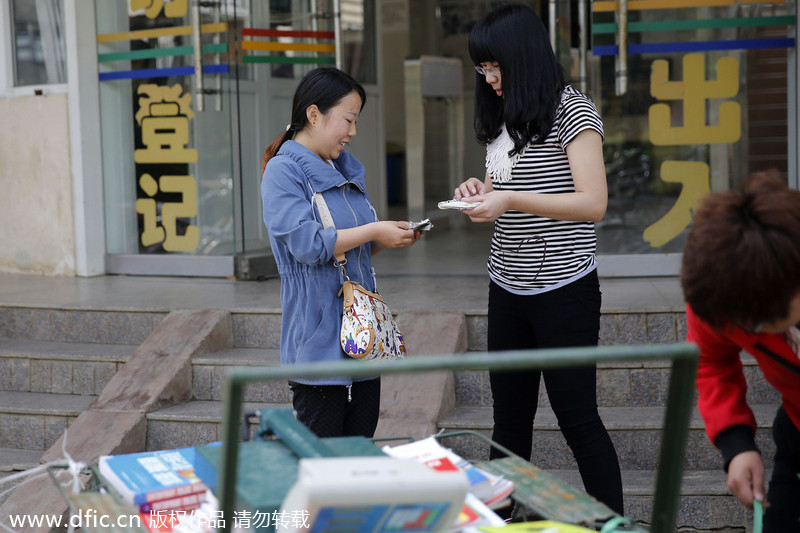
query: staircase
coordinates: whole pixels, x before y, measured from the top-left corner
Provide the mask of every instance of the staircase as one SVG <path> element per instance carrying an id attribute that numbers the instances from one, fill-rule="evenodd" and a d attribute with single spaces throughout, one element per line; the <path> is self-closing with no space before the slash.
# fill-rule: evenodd
<path id="1" fill-rule="evenodd" d="M 232 366 L 268 366 L 280 364 L 280 353 L 278 347 L 270 346 L 261 348 L 237 346 L 231 349 L 201 356 L 193 359 L 193 400 L 180 405 L 166 408 L 150 413 L 147 418 L 147 449 L 154 450 L 195 446 L 223 440 L 222 427 L 223 383 L 226 368 Z M 278 407 L 290 407 L 291 396 L 286 382 L 266 382 L 246 386 L 242 399 L 244 412 L 252 412 L 259 408 Z"/>
<path id="2" fill-rule="evenodd" d="M 45 451 L 53 445 L 69 425 L 92 403 L 121 365 L 125 363 L 162 317 L 160 313 L 81 311 L 54 309 L 0 307 L 0 477 L 35 467 Z"/>
<path id="3" fill-rule="evenodd" d="M 167 311 L 95 311 L 36 308 L 0 307 L 0 476 L 31 468 L 78 415 L 99 395 L 114 374 L 165 317 Z M 663 407 L 669 375 L 669 362 L 641 364 L 607 364 L 598 368 L 598 402 L 603 419 L 616 446 L 623 469 L 626 515 L 646 523 L 649 518 L 660 442 Z M 205 444 L 222 439 L 222 395 L 225 367 L 279 365 L 278 351 L 280 316 L 277 312 L 231 311 L 232 347 L 192 358 L 192 400 L 179 405 L 156 410 L 147 415 L 146 449 L 164 449 Z M 753 518 L 726 491 L 718 453 L 708 442 L 697 414 L 691 424 L 685 467 L 683 495 L 678 523 L 681 531 L 746 531 Z M 668 343 L 684 339 L 682 313 L 610 312 L 603 315 L 601 334 L 602 344 Z M 438 421 L 442 430 L 471 429 L 491 435 L 491 395 L 485 370 L 455 372 L 456 408 Z M 542 388 L 535 429 L 533 464 L 551 471 L 578 487 L 582 486 L 569 451 L 562 438 Z M 772 450 L 770 432 L 771 421 L 779 400 L 750 357 L 742 356 L 750 384 L 749 399 L 759 422 L 758 440 L 769 469 Z M 244 398 L 246 411 L 267 406 L 288 406 L 290 396 L 286 383 L 266 383 L 248 386 Z M 485 350 L 486 315 L 469 314 L 466 321 L 469 350 Z M 484 444 L 460 436 L 446 443 L 466 458 L 478 461 L 488 457 Z"/>
<path id="4" fill-rule="evenodd" d="M 0 339 L 0 476 L 27 469 L 37 464 L 44 451 L 54 444 L 71 422 L 95 400 L 110 380 L 167 313 L 163 312 L 92 312 L 42 309 L 0 308 L 2 324 Z M 198 356 L 192 361 L 193 397 L 188 403 L 151 412 L 147 418 L 147 449 L 162 449 L 200 445 L 220 439 L 221 403 L 225 368 L 229 366 L 259 366 L 279 364 L 278 340 L 280 316 L 236 314 L 232 318 L 234 348 Z M 244 398 L 249 409 L 271 405 L 288 405 L 289 393 L 287 384 L 266 383 L 247 387 Z"/>

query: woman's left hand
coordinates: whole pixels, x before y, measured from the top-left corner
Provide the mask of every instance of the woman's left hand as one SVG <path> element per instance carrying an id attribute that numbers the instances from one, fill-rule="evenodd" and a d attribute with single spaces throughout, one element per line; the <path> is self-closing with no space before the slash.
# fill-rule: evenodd
<path id="1" fill-rule="evenodd" d="M 478 202 L 478 206 L 469 210 L 462 211 L 468 215 L 472 222 L 493 222 L 508 210 L 508 204 L 509 196 L 503 191 L 491 191 L 481 195 L 472 197 L 470 200 L 474 202 Z"/>

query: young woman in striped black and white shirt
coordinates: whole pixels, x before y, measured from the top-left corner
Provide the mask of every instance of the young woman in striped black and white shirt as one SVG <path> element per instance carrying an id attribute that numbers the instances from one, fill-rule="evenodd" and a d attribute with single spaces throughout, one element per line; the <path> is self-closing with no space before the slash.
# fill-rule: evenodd
<path id="1" fill-rule="evenodd" d="M 541 20 L 530 8 L 520 4 L 499 6 L 484 17 L 470 33 L 469 50 L 477 71 L 475 93 L 475 128 L 478 141 L 487 147 L 485 179 L 469 178 L 455 190 L 454 198 L 478 203 L 477 207 L 464 211 L 473 222 L 495 222 L 488 265 L 490 280 L 488 316 L 488 349 L 492 351 L 598 345 L 601 298 L 597 271 L 595 222 L 603 218 L 607 204 L 607 185 L 602 151 L 603 125 L 592 100 L 566 84 Z M 543 374 L 548 396 L 563 434 L 576 459 L 586 491 L 621 515 L 623 511 L 621 475 L 615 448 L 598 413 L 596 399 L 596 367 L 592 366 L 536 371 L 490 372 L 494 409 L 493 439 L 526 459 L 531 458 L 533 421 L 536 413 L 540 378 Z"/>

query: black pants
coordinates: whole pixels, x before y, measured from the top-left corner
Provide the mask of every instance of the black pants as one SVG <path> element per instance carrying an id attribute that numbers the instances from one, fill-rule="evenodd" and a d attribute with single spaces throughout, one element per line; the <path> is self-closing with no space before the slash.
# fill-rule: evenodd
<path id="1" fill-rule="evenodd" d="M 791 422 L 782 405 L 778 410 L 773 423 L 773 435 L 776 445 L 773 474 L 769 483 L 767 499 L 770 505 L 765 511 L 763 533 L 795 533 L 800 532 L 800 480 L 798 476 L 800 472 L 800 430 Z"/>
<path id="2" fill-rule="evenodd" d="M 305 425 L 316 435 L 321 438 L 348 436 L 362 436 L 371 439 L 377 426 L 380 407 L 380 378 L 354 382 L 351 387 L 340 385 L 306 385 L 290 381 L 290 387 L 293 393 L 293 405 L 297 419 Z"/>
<path id="3" fill-rule="evenodd" d="M 596 398 L 596 367 L 587 366 L 539 371 L 490 371 L 490 380 L 493 397 L 494 423 L 493 440 L 527 460 L 531 459 L 533 423 L 537 409 L 540 378 L 543 374 L 548 396 L 562 433 L 576 460 L 586 491 L 616 512 L 623 515 L 623 500 L 620 468 L 615 448 L 598 414 Z M 516 295 L 490 283 L 488 316 L 488 350 L 494 351 L 598 345 L 601 295 L 596 271 L 566 286 L 534 296 Z M 493 450 L 490 457 L 500 457 L 503 453 Z"/>

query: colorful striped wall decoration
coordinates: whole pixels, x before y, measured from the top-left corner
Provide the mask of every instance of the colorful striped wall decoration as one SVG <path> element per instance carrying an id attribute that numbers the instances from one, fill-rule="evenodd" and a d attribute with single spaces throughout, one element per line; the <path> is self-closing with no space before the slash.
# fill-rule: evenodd
<path id="1" fill-rule="evenodd" d="M 724 19 L 698 19 L 663 21 L 628 22 L 627 29 L 628 34 L 667 31 L 713 29 L 758 27 L 777 26 L 793 26 L 795 22 L 795 16 L 771 16 L 769 17 L 755 17 Z M 618 23 L 594 23 L 592 27 L 592 35 L 616 34 L 618 30 Z"/>
<path id="2" fill-rule="evenodd" d="M 652 38 L 657 32 L 737 29 L 767 27 L 794 27 L 796 22 L 794 16 L 756 16 L 754 17 L 724 17 L 703 19 L 691 18 L 676 20 L 642 21 L 628 22 L 626 29 L 628 34 L 646 34 Z M 794 37 L 776 38 L 682 41 L 678 42 L 651 42 L 627 45 L 627 54 L 632 55 L 663 53 L 680 53 L 737 50 L 795 48 L 796 42 Z M 721 7 L 752 4 L 785 4 L 782 0 L 628 0 L 628 11 L 709 7 Z M 594 38 L 603 35 L 615 35 L 619 30 L 617 22 L 599 22 L 592 24 L 592 34 Z M 602 45 L 594 44 L 592 48 L 592 56 L 615 56 L 620 52 L 617 44 Z M 593 13 L 604 13 L 615 12 L 617 8 L 617 1 L 595 1 L 592 6 Z"/>
<path id="3" fill-rule="evenodd" d="M 289 30 L 245 28 L 242 31 L 242 49 L 244 53 L 241 61 L 246 64 L 261 63 L 284 64 L 315 64 L 320 65 L 335 64 L 335 35 L 333 31 Z M 306 39 L 312 42 L 296 42 L 295 39 Z M 291 42 L 282 42 L 277 39 L 291 39 Z M 266 38 L 272 40 L 260 40 L 256 38 Z"/>
<path id="4" fill-rule="evenodd" d="M 735 50 L 768 49 L 793 48 L 795 44 L 795 38 L 784 38 L 782 39 L 746 39 L 723 41 L 703 41 L 681 42 L 649 43 L 628 45 L 627 50 L 628 55 L 636 55 L 658 53 L 678 53 Z M 618 45 L 599 46 L 595 45 L 592 50 L 594 56 L 614 56 L 618 54 Z"/>
<path id="5" fill-rule="evenodd" d="M 194 52 L 194 46 L 188 45 L 165 48 L 152 48 L 136 50 L 126 50 L 115 52 L 103 52 L 98 54 L 98 63 L 105 64 L 120 61 L 133 61 L 169 57 L 186 56 L 190 57 L 185 62 L 189 66 L 184 66 L 165 68 L 144 68 L 109 71 L 103 71 L 99 73 L 99 81 L 148 78 L 189 76 L 194 75 L 195 71 L 191 58 Z M 112 33 L 100 34 L 96 37 L 98 45 L 119 42 L 128 43 L 132 41 L 150 39 L 161 37 L 173 37 L 190 36 L 192 32 L 192 26 L 174 26 L 168 27 Z M 221 33 L 225 39 L 228 29 L 228 23 L 213 23 L 201 25 L 201 33 L 206 34 Z M 228 52 L 228 44 L 224 43 L 208 44 L 202 46 L 202 54 L 222 54 Z M 203 74 L 221 74 L 229 72 L 227 63 L 203 65 Z"/>
<path id="6" fill-rule="evenodd" d="M 628 0 L 627 5 L 628 11 L 663 9 L 691 8 L 704 7 L 720 7 L 741 5 L 764 4 L 785 4 L 786 0 Z M 592 3 L 592 12 L 616 12 L 618 8 L 618 1 L 611 1 L 600 0 Z"/>

